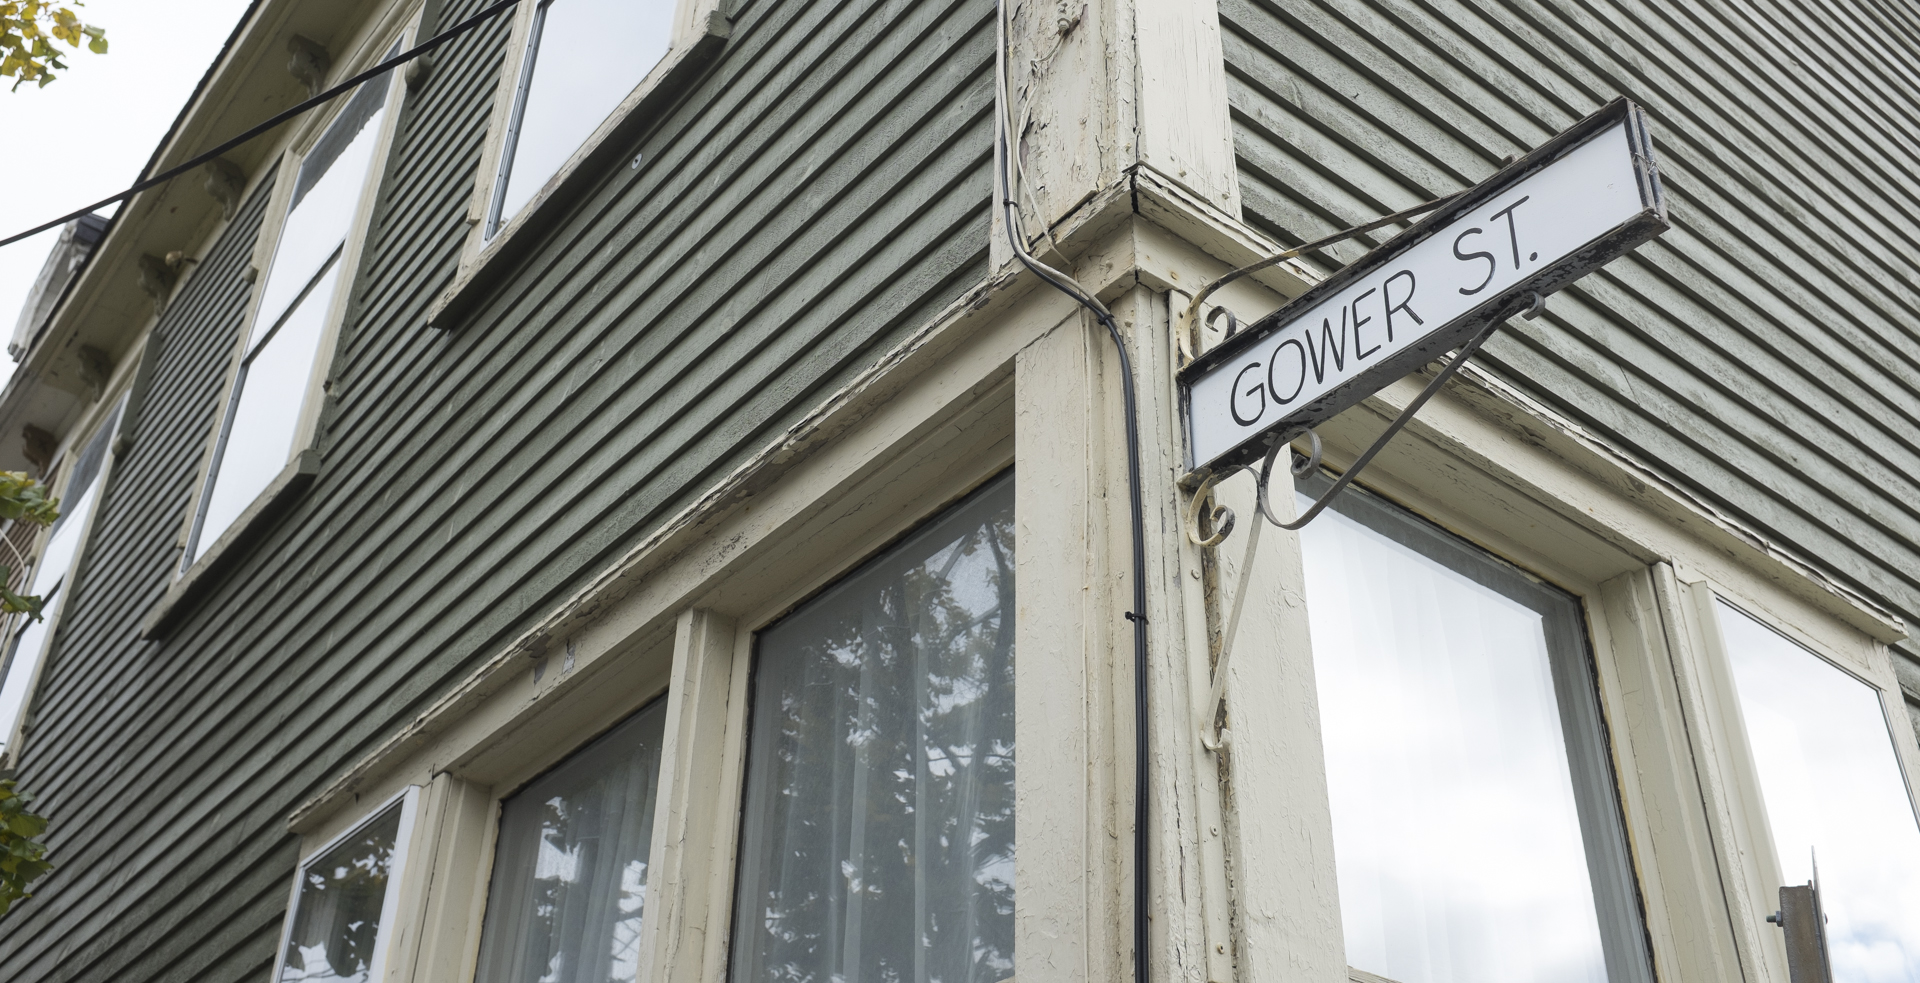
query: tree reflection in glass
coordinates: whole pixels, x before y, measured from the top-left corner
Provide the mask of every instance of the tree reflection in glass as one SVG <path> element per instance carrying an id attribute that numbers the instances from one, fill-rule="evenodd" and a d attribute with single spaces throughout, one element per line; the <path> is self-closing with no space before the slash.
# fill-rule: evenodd
<path id="1" fill-rule="evenodd" d="M 398 803 L 302 867 L 296 907 L 278 983 L 318 983 L 322 981 L 367 982 L 375 962 L 380 925 L 403 809 Z"/>
<path id="2" fill-rule="evenodd" d="M 478 983 L 614 983 L 638 979 L 640 937 L 666 705 L 660 698 L 503 802 L 477 978 Z"/>
<path id="3" fill-rule="evenodd" d="M 736 983 L 771 981 L 860 983 L 991 983 L 1011 976 L 1014 853 L 1013 482 L 1009 474 L 990 484 L 759 635 L 731 976 Z"/>

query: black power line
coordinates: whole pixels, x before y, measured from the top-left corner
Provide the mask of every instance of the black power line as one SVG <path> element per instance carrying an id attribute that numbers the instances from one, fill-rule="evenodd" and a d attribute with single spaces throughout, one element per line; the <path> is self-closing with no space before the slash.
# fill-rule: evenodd
<path id="1" fill-rule="evenodd" d="M 479 26 L 493 16 L 517 4 L 520 0 L 500 0 L 481 11 L 426 41 L 344 81 L 329 89 L 253 127 L 220 145 L 181 164 L 100 201 L 0 241 L 2 247 L 60 226 L 179 176 L 261 135 L 308 110 L 320 105 L 368 80 L 414 59 Z"/>

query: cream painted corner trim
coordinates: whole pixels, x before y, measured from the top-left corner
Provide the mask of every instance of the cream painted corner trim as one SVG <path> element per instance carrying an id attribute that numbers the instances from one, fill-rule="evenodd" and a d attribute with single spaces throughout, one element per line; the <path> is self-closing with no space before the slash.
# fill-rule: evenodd
<path id="1" fill-rule="evenodd" d="M 1073 312 L 1071 301 L 1054 293 L 1034 293 L 1035 278 L 1006 272 L 978 283 L 871 366 L 714 485 L 534 625 L 489 658 L 457 686 L 292 813 L 289 824 L 296 830 L 342 807 L 360 787 L 386 773 L 504 687 L 519 679 L 531 661 L 597 622 L 669 562 L 694 547 L 726 516 L 750 506 L 808 458 L 812 451 L 880 414 L 912 381 L 933 367 L 952 368 L 942 360 L 1007 319 L 1053 325 Z M 947 377 L 941 383 L 960 386 L 958 377 Z"/>

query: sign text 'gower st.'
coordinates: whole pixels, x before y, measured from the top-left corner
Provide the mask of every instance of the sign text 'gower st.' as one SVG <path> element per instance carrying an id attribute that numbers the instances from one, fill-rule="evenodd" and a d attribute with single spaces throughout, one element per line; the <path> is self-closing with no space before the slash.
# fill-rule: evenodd
<path id="1" fill-rule="evenodd" d="M 1665 230 L 1665 210 L 1643 114 L 1622 98 L 1570 128 L 1295 300 L 1199 357 L 1181 373 L 1192 467 L 1232 467 L 1263 456 L 1272 440 L 1289 440 L 1509 316 Z"/>

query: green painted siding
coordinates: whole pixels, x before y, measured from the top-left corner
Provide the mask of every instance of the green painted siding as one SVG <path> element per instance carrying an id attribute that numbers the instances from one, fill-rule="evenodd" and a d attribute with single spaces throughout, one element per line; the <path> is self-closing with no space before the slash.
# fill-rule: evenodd
<path id="1" fill-rule="evenodd" d="M 1910 9 L 1866 0 L 1825 0 L 1814 7 L 1763 0 L 1551 0 L 1526 4 L 1467 0 L 1220 0 L 1236 147 L 1247 220 L 1292 244 L 1455 190 L 1490 175 L 1505 155 L 1525 150 L 1621 93 L 1648 106 L 1675 227 L 1664 237 L 1553 298 L 1546 318 L 1514 322 L 1487 346 L 1485 360 L 1499 372 L 1899 613 L 1910 625 L 1920 623 L 1920 237 L 1920 60 L 1905 42 L 1917 25 Z M 1358 243 L 1321 258 L 1330 268 L 1361 253 Z M 1907 662 L 1902 675 L 1920 685 L 1920 663 Z"/>
<path id="2" fill-rule="evenodd" d="M 606 174 L 536 252 L 452 333 L 424 327 L 426 308 L 452 278 L 505 35 L 503 22 L 450 45 L 425 87 L 409 95 L 333 375 L 317 482 L 160 642 L 139 642 L 135 627 L 162 591 L 245 297 L 240 281 L 261 207 L 258 193 L 168 316 L 168 339 L 134 447 L 117 466 L 41 701 L 20 774 L 56 821 L 50 841 L 59 869 L 0 932 L 0 978 L 12 980 L 262 980 L 272 959 L 298 848 L 284 821 L 296 804 L 690 498 L 987 273 L 993 5 L 979 0 L 862 2 L 748 0 L 718 63 L 642 142 L 645 164 Z M 469 0 L 444 15 L 447 24 L 481 5 Z"/>

